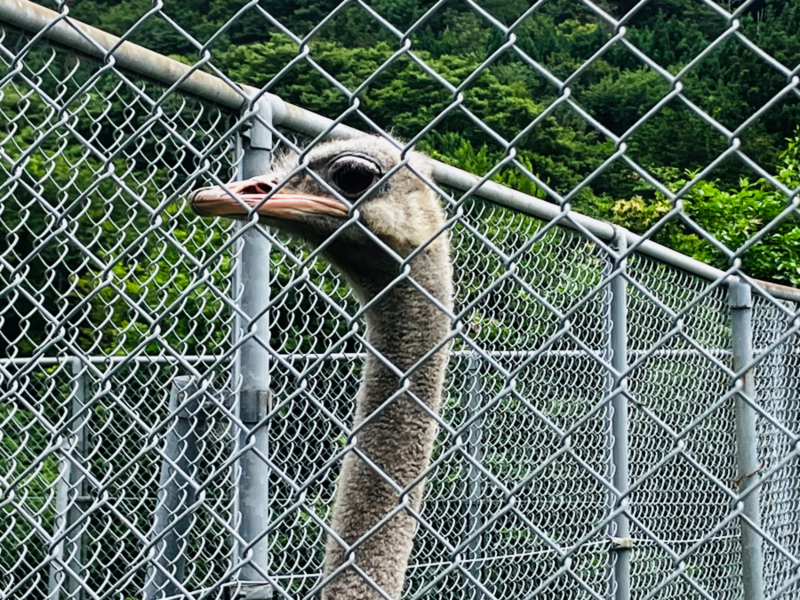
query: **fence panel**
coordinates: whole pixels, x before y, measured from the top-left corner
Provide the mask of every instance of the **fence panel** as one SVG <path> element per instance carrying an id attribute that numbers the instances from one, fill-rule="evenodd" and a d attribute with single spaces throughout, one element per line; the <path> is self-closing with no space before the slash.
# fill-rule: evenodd
<path id="1" fill-rule="evenodd" d="M 275 152 L 295 153 L 335 124 L 264 95 L 256 117 L 247 100 L 253 93 L 203 74 L 216 103 L 186 92 L 188 73 L 174 75 L 108 56 L 61 37 L 63 45 L 5 23 L 0 12 L 0 586 L 1 599 L 314 598 L 325 583 L 321 571 L 343 450 L 347 445 L 366 354 L 363 310 L 344 277 L 309 248 L 258 225 L 195 216 L 186 202 L 190 190 L 255 175 Z M 764 598 L 800 599 L 800 487 L 797 474 L 800 379 L 796 293 L 697 263 L 612 225 L 577 216 L 566 204 L 610 162 L 561 195 L 523 167 L 517 186 L 561 200 L 558 207 L 436 163 L 432 176 L 447 214 L 454 269 L 455 305 L 443 404 L 404 588 L 404 599 L 747 599 L 752 555 L 763 556 Z M 737 366 L 730 289 L 752 286 L 753 360 Z M 741 473 L 741 407 L 753 410 L 758 441 L 756 470 Z M 761 507 L 754 551 L 742 542 L 755 497 Z M 510 29 L 504 43 L 538 73 L 544 68 L 514 45 Z M 235 586 L 264 577 L 268 586 L 236 597 Z M 458 91 L 440 75 L 427 73 L 452 94 L 450 109 L 459 106 Z M 250 377 L 247 355 L 255 355 L 265 369 Z M 578 112 L 612 140 L 624 156 L 623 141 Z M 351 1 L 324 18 L 322 25 L 357 5 Z M 256 245 L 261 275 L 252 278 Z M 390 70 L 389 62 L 374 68 L 376 77 Z M 504 143 L 509 162 L 516 142 Z M 338 127 L 333 137 L 356 135 Z M 377 27 L 391 29 L 376 12 Z M 435 118 L 421 128 L 435 131 Z"/>
<path id="2" fill-rule="evenodd" d="M 797 313 L 797 304 L 788 302 L 773 302 L 758 297 L 754 304 L 755 323 L 754 330 L 754 344 L 757 355 L 761 360 L 755 378 L 758 402 L 763 411 L 757 418 L 759 441 L 759 467 L 770 476 L 766 477 L 761 491 L 762 521 L 764 528 L 774 542 L 764 545 L 765 561 L 765 580 L 768 594 L 778 597 L 795 598 L 800 591 L 785 561 L 787 555 L 796 556 L 800 550 L 796 533 L 800 489 L 798 485 L 797 456 L 793 454 L 792 447 L 800 420 L 796 401 L 798 389 L 798 343 L 796 335 L 790 333 L 793 315 Z"/>

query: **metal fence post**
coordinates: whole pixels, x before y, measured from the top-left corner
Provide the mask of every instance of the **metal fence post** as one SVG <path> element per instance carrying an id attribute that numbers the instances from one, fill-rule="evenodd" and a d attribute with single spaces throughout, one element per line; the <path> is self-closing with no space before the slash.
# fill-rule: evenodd
<path id="1" fill-rule="evenodd" d="M 483 522 L 481 508 L 482 488 L 481 471 L 471 462 L 468 468 L 468 503 L 466 508 L 467 536 L 474 535 L 467 545 L 467 557 L 470 562 L 468 568 L 471 575 L 480 582 L 482 578 L 481 551 L 482 536 L 473 534 L 481 529 Z M 480 372 L 480 358 L 474 353 L 470 353 L 468 360 L 468 419 L 481 409 L 481 394 L 482 384 Z M 468 429 L 467 433 L 466 448 L 468 454 L 479 464 L 482 460 L 482 417 L 473 422 Z M 470 598 L 477 600 L 483 596 L 480 590 L 473 588 Z"/>
<path id="2" fill-rule="evenodd" d="M 65 535 L 50 552 L 54 558 L 50 564 L 47 600 L 59 600 L 62 589 L 70 600 L 81 600 L 85 597 L 84 588 L 79 579 L 69 573 L 70 571 L 81 576 L 84 562 L 84 550 L 82 540 L 82 524 L 72 531 L 71 528 L 79 519 L 86 501 L 85 486 L 85 479 L 79 469 L 73 468 L 73 461 L 83 461 L 86 454 L 86 435 L 84 424 L 89 416 L 81 414 L 86 402 L 85 370 L 82 362 L 78 357 L 70 360 L 73 387 L 69 409 L 69 417 L 72 421 L 69 432 L 62 445 L 62 457 L 56 495 L 56 513 L 54 537 Z M 69 572 L 62 567 L 63 562 L 68 567 Z"/>
<path id="3" fill-rule="evenodd" d="M 750 367 L 736 383 L 741 393 L 736 395 L 735 405 L 737 476 L 738 491 L 748 493 L 740 502 L 743 515 L 749 519 L 752 525 L 740 518 L 742 559 L 743 594 L 749 600 L 760 600 L 764 598 L 763 560 L 762 538 L 758 531 L 761 527 L 759 492 L 758 438 L 756 428 L 756 412 L 744 397 L 754 401 L 756 397 L 754 370 Z M 731 311 L 731 327 L 733 368 L 736 373 L 751 363 L 753 359 L 752 300 L 751 287 L 736 278 L 732 278 L 728 285 L 729 303 Z"/>
<path id="4" fill-rule="evenodd" d="M 609 316 L 611 322 L 610 337 L 611 363 L 615 373 L 611 378 L 611 389 L 624 390 L 625 377 L 616 375 L 627 370 L 627 285 L 625 275 L 627 259 L 613 259 L 612 269 L 620 272 L 609 282 L 611 294 Z M 624 391 L 619 391 L 611 397 L 612 418 L 611 423 L 611 433 L 613 440 L 611 458 L 614 470 L 613 477 L 614 488 L 617 493 L 613 495 L 611 507 L 614 511 L 629 502 L 627 498 L 621 499 L 629 490 L 628 453 L 629 449 L 628 432 L 629 427 L 627 397 Z M 612 549 L 616 552 L 613 577 L 615 587 L 613 596 L 615 600 L 630 600 L 630 566 L 632 543 L 630 536 L 629 519 L 625 514 L 619 514 L 614 520 L 614 534 L 611 540 Z M 618 230 L 613 244 L 617 253 L 624 254 L 627 249 L 627 241 L 624 231 Z"/>
<path id="5" fill-rule="evenodd" d="M 188 515 L 175 522 L 175 517 L 182 512 L 195 501 L 195 490 L 186 477 L 194 477 L 198 451 L 197 444 L 197 426 L 201 417 L 196 399 L 177 414 L 173 424 L 166 433 L 164 453 L 168 460 L 162 459 L 158 495 L 151 538 L 163 536 L 155 545 L 155 555 L 149 565 L 147 579 L 144 590 L 144 600 L 181 595 L 178 583 L 183 583 L 188 533 L 192 518 Z M 197 387 L 190 377 L 180 376 L 173 379 L 168 410 L 173 414 L 186 397 L 196 393 Z"/>
<path id="6" fill-rule="evenodd" d="M 266 415 L 269 409 L 270 373 L 269 354 L 266 348 L 270 341 L 270 323 L 267 308 L 270 298 L 270 256 L 271 246 L 262 228 L 243 225 L 239 240 L 239 255 L 234 276 L 234 296 L 241 310 L 251 320 L 237 319 L 234 342 L 238 347 L 234 383 L 237 394 L 235 409 L 247 430 L 239 433 L 235 449 L 238 453 L 246 446 L 252 447 L 240 455 L 235 475 L 237 497 L 234 508 L 234 519 L 238 519 L 237 528 L 240 538 L 248 545 L 241 547 L 234 543 L 234 560 L 244 563 L 238 573 L 237 585 L 247 598 L 257 600 L 272 597 L 272 587 L 265 583 L 261 572 L 267 572 L 270 565 L 270 551 L 267 536 L 252 544 L 269 527 L 270 513 L 268 484 L 270 472 L 268 466 L 259 455 L 269 456 L 269 438 L 266 424 L 254 428 Z M 239 178 L 244 179 L 267 173 L 271 165 L 272 135 L 265 123 L 272 123 L 271 106 L 265 98 L 257 103 L 258 112 L 250 129 L 242 135 L 243 152 Z"/>

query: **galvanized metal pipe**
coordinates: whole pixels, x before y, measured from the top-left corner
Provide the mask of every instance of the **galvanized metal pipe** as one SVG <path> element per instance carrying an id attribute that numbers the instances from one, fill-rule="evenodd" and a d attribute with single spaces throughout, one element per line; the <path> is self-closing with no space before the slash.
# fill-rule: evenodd
<path id="1" fill-rule="evenodd" d="M 52 538 L 60 538 L 65 532 L 67 525 L 67 509 L 69 497 L 69 482 L 72 471 L 71 461 L 63 458 L 59 460 L 59 472 L 56 491 L 55 518 L 55 525 Z M 63 583 L 67 573 L 63 568 L 62 564 L 64 557 L 64 540 L 62 539 L 55 544 L 51 544 L 49 553 L 52 558 L 50 563 L 47 600 L 59 600 Z M 70 435 L 63 439 L 61 453 L 69 452 L 70 444 Z"/>
<path id="2" fill-rule="evenodd" d="M 85 596 L 85 591 L 81 583 L 70 571 L 79 575 L 83 572 L 84 552 L 82 531 L 85 525 L 74 526 L 82 515 L 82 509 L 86 503 L 85 479 L 80 470 L 73 468 L 73 461 L 83 462 L 86 452 L 86 431 L 84 425 L 88 417 L 83 411 L 86 401 L 85 367 L 79 358 L 69 358 L 73 386 L 69 408 L 69 417 L 72 421 L 68 436 L 63 440 L 56 496 L 56 512 L 54 537 L 64 536 L 50 551 L 54 558 L 50 565 L 47 600 L 59 600 L 62 591 L 71 600 L 82 600 Z M 69 570 L 63 568 L 65 562 Z"/>
<path id="3" fill-rule="evenodd" d="M 116 66 L 132 71 L 171 86 L 179 82 L 182 90 L 222 105 L 238 109 L 245 102 L 246 94 L 218 77 L 208 74 L 130 42 L 122 42 L 115 36 L 71 18 L 67 20 L 61 14 L 27 0 L 0 0 L 0 20 L 22 29 L 36 33 L 44 31 L 47 38 L 91 56 L 104 59 L 110 49 L 115 48 L 113 55 Z"/>
<path id="4" fill-rule="evenodd" d="M 197 427 L 202 417 L 198 407 L 198 401 L 194 399 L 176 415 L 174 422 L 165 435 L 164 453 L 168 460 L 162 460 L 157 501 L 151 539 L 161 538 L 154 547 L 155 555 L 149 566 L 147 579 L 144 590 L 143 600 L 154 600 L 182 594 L 178 584 L 183 584 L 186 554 L 191 517 L 187 515 L 176 521 L 176 516 L 181 514 L 195 502 L 195 490 L 186 477 L 193 477 L 196 471 L 198 448 L 198 436 Z M 173 378 L 169 402 L 169 412 L 174 414 L 182 403 L 197 392 L 197 386 L 190 377 L 181 376 Z"/>
<path id="5" fill-rule="evenodd" d="M 237 499 L 234 515 L 238 514 L 238 532 L 248 546 L 235 545 L 234 559 L 242 562 L 237 584 L 248 599 L 272 598 L 272 589 L 259 571 L 267 572 L 270 567 L 270 547 L 266 537 L 253 544 L 270 524 L 269 467 L 259 455 L 269 456 L 269 436 L 267 424 L 262 422 L 269 408 L 270 372 L 270 356 L 266 348 L 270 345 L 269 313 L 266 309 L 270 300 L 270 258 L 271 246 L 260 225 L 244 223 L 239 234 L 234 280 L 234 299 L 248 319 L 236 318 L 234 347 L 238 349 L 235 363 L 236 411 L 245 428 L 239 434 L 236 452 L 246 448 L 238 460 L 235 477 Z M 243 179 L 267 173 L 271 165 L 272 134 L 266 124 L 271 123 L 272 116 L 270 103 L 263 99 L 257 104 L 258 112 L 242 141 L 243 153 L 239 177 Z"/>
<path id="6" fill-rule="evenodd" d="M 472 536 L 467 545 L 467 558 L 469 562 L 468 569 L 471 575 L 478 581 L 482 581 L 482 536 L 475 533 L 483 526 L 482 499 L 482 473 L 471 461 L 467 467 L 467 477 L 466 536 Z M 480 369 L 482 361 L 477 354 L 473 353 L 468 356 L 468 406 L 467 417 L 470 418 L 481 409 L 482 383 Z M 482 435 L 482 417 L 473 422 L 467 429 L 466 450 L 469 456 L 477 463 L 481 464 L 483 460 Z M 473 600 L 478 600 L 483 597 L 482 592 L 477 588 L 473 587 L 469 596 Z"/>
<path id="7" fill-rule="evenodd" d="M 626 496 L 629 488 L 629 442 L 628 438 L 629 428 L 627 396 L 624 391 L 626 378 L 619 375 L 628 369 L 627 344 L 627 283 L 625 277 L 626 259 L 613 259 L 612 268 L 620 271 L 609 283 L 611 292 L 610 307 L 611 328 L 610 333 L 611 363 L 614 370 L 611 380 L 612 389 L 618 390 L 611 398 L 612 414 L 611 431 L 614 442 L 612 447 L 613 475 L 614 488 L 618 494 L 612 507 L 616 510 L 629 502 Z M 629 518 L 622 512 L 614 519 L 615 529 L 612 545 L 616 552 L 616 559 L 614 565 L 615 600 L 629 600 L 631 595 L 630 580 L 630 569 L 632 546 L 630 535 Z M 615 250 L 620 253 L 625 253 L 627 238 L 622 232 L 615 240 Z"/>
<path id="8" fill-rule="evenodd" d="M 291 363 L 311 361 L 349 362 L 363 360 L 367 353 L 348 352 L 344 353 L 309 353 L 297 354 L 277 353 L 273 355 L 276 361 L 285 361 Z M 527 350 L 509 350 L 505 351 L 485 350 L 483 356 L 494 359 L 519 359 L 532 358 L 537 355 L 542 359 L 553 357 L 579 357 L 587 355 L 583 350 L 546 350 L 542 352 Z M 95 356 L 82 359 L 88 364 L 118 364 L 124 362 L 134 364 L 175 364 L 179 362 L 174 356 L 121 356 Z M 665 357 L 682 358 L 703 356 L 703 352 L 694 348 L 660 348 L 655 350 L 630 350 L 629 357 L 635 358 L 644 355 L 661 358 Z M 25 367 L 32 365 L 51 366 L 68 362 L 70 358 L 50 356 L 42 356 L 35 358 L 0 359 L 0 367 L 18 366 Z M 180 358 L 187 363 L 212 363 L 220 360 L 218 355 L 188 355 Z M 705 351 L 709 354 L 720 357 L 730 355 L 730 349 L 711 348 Z M 471 350 L 450 350 L 450 357 L 467 357 L 475 352 Z M 798 355 L 800 351 L 784 349 L 783 352 L 785 356 Z"/>
<path id="9" fill-rule="evenodd" d="M 753 362 L 752 295 L 750 286 L 736 278 L 729 285 L 729 304 L 731 311 L 731 325 L 733 369 L 737 372 L 747 369 L 735 383 L 741 393 L 737 394 L 735 404 L 737 476 L 738 490 L 743 497 L 739 507 L 752 524 L 740 519 L 744 598 L 748 600 L 764 600 L 764 578 L 763 539 L 758 531 L 761 527 L 759 484 L 758 437 L 756 427 L 756 412 L 745 397 L 752 401 L 756 400 L 756 392 L 753 368 L 746 368 Z"/>

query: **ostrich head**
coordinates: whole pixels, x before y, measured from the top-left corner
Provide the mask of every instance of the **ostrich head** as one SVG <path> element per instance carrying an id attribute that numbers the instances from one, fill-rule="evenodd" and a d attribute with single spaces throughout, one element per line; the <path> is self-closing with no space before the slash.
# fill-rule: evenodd
<path id="1" fill-rule="evenodd" d="M 354 418 L 355 439 L 359 454 L 348 452 L 343 459 L 331 524 L 338 537 L 329 536 L 323 572 L 331 577 L 322 590 L 322 600 L 370 600 L 400 597 L 417 521 L 409 514 L 395 510 L 406 498 L 385 482 L 387 477 L 409 491 L 410 509 L 420 510 L 423 486 L 418 480 L 429 464 L 437 428 L 430 412 L 439 413 L 447 356 L 445 341 L 451 324 L 444 308 L 452 308 L 452 269 L 449 256 L 449 237 L 444 233 L 445 217 L 437 196 L 423 179 L 432 177 L 424 157 L 411 152 L 404 156 L 387 140 L 368 137 L 320 145 L 307 152 L 301 166 L 293 155 L 278 161 L 273 172 L 256 178 L 196 191 L 189 200 L 197 214 L 245 218 L 256 212 L 267 224 L 320 248 L 323 256 L 343 273 L 361 301 L 366 303 L 367 338 L 371 350 L 366 355 Z M 350 552 L 358 569 L 343 566 Z M 396 369 L 408 372 L 408 378 L 401 384 Z M 440 307 L 427 294 L 437 297 Z"/>
<path id="2" fill-rule="evenodd" d="M 430 168 L 421 155 L 410 151 L 405 156 L 389 141 L 374 136 L 317 145 L 306 154 L 301 169 L 296 154 L 287 155 L 277 160 L 273 172 L 255 178 L 195 191 L 190 199 L 193 210 L 201 215 L 245 218 L 255 209 L 262 222 L 317 247 L 323 246 L 322 255 L 345 275 L 359 298 L 365 301 L 377 294 L 401 272 L 403 260 L 422 245 L 434 251 L 450 245 L 446 235 L 440 235 L 445 218 L 437 196 L 425 181 L 431 178 Z"/>

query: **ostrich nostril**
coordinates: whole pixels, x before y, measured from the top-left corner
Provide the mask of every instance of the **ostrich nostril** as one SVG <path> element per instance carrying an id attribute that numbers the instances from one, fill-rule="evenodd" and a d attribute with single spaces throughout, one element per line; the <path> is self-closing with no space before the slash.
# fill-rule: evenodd
<path id="1" fill-rule="evenodd" d="M 241 189 L 237 190 L 238 193 L 244 195 L 265 195 L 270 193 L 274 187 L 274 182 L 267 182 L 258 180 L 260 181 L 253 181 L 242 187 Z"/>

